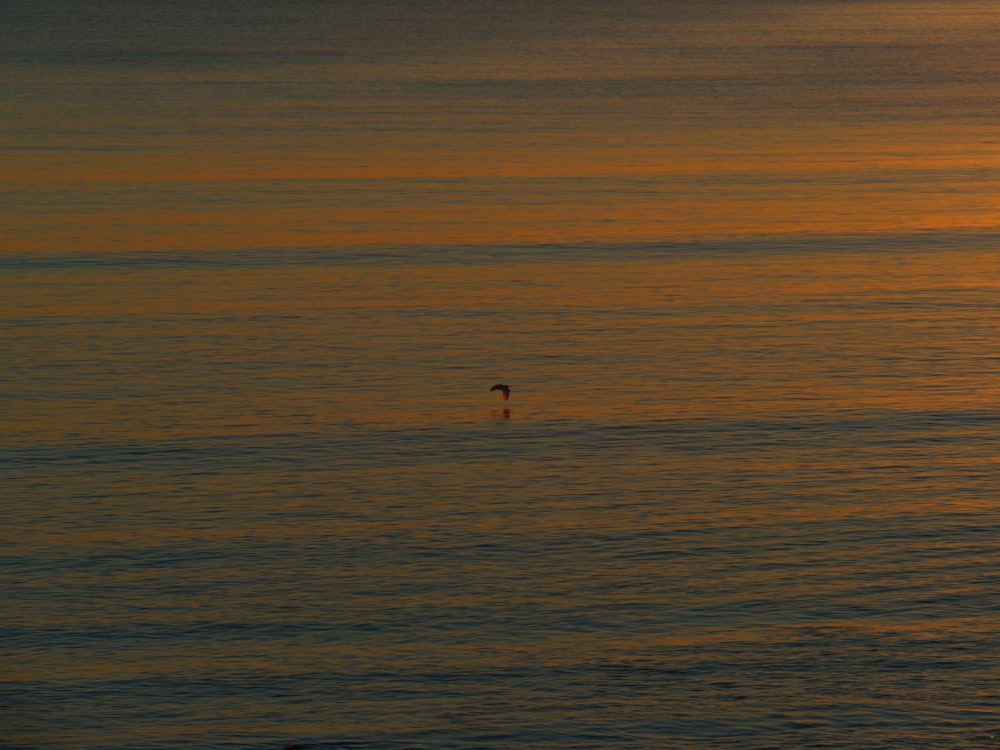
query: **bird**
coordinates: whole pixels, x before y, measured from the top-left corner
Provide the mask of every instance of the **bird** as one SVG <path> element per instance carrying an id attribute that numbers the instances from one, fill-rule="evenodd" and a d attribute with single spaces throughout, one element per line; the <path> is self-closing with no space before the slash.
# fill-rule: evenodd
<path id="1" fill-rule="evenodd" d="M 497 383 L 490 388 L 491 393 L 492 391 L 501 390 L 504 401 L 509 400 L 510 392 L 510 388 L 508 385 Z"/>

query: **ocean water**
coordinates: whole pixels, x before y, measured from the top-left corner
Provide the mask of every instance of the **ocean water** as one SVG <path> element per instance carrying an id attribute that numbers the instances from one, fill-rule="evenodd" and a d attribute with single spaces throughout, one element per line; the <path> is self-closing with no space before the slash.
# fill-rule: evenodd
<path id="1" fill-rule="evenodd" d="M 996 139 L 1000 22 L 993 4 L 970 2 L 763 2 L 485 3 L 423 2 L 149 3 L 11 3 L 2 9 L 0 247 L 0 479 L 0 747 L 12 750 L 265 750 L 894 749 L 1000 749 L 1000 457 L 1000 140 Z M 509 402 L 488 388 L 509 383 Z"/>

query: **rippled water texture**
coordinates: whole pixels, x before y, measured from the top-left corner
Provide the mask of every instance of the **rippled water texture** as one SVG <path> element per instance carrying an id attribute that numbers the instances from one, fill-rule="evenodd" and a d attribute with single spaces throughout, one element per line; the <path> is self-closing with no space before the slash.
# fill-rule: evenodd
<path id="1" fill-rule="evenodd" d="M 7 171 L 0 193 L 0 308 L 2 312 L 0 746 L 14 750 L 309 750 L 842 749 L 1000 749 L 997 655 L 1000 650 L 998 467 L 1000 361 L 996 126 L 998 25 L 992 4 L 923 2 L 497 3 L 308 2 L 199 5 L 118 2 L 13 4 L 2 9 L 0 146 Z M 489 387 L 509 383 L 509 403 Z"/>

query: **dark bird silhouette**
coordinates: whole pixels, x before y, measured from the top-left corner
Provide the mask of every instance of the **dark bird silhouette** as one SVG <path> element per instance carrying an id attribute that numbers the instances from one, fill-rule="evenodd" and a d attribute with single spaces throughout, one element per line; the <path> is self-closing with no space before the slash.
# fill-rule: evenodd
<path id="1" fill-rule="evenodd" d="M 501 390 L 504 401 L 506 401 L 509 399 L 510 391 L 510 387 L 504 384 L 498 383 L 491 387 L 490 391 Z"/>

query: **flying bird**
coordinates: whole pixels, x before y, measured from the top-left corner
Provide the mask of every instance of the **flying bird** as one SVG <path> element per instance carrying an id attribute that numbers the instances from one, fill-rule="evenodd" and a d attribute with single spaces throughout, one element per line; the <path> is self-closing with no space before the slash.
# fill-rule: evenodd
<path id="1" fill-rule="evenodd" d="M 510 386 L 503 384 L 499 383 L 492 386 L 490 390 L 491 392 L 497 390 L 501 391 L 504 401 L 509 400 L 510 390 Z"/>

